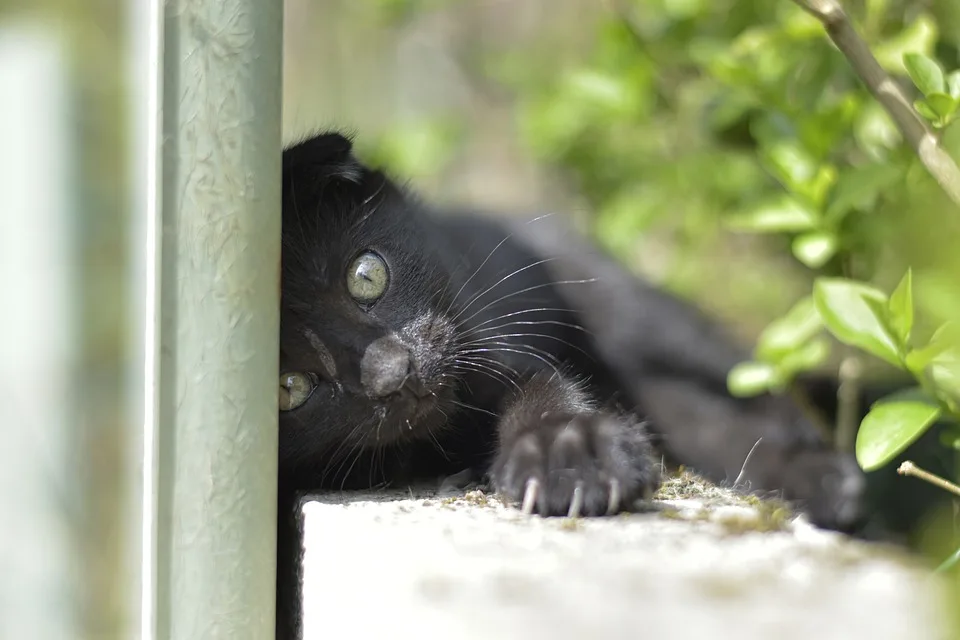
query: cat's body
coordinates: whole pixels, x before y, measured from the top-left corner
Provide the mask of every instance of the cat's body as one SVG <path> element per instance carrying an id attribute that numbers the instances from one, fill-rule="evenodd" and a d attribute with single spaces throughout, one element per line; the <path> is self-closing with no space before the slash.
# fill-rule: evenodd
<path id="1" fill-rule="evenodd" d="M 381 175 L 356 163 L 345 138 L 328 133 L 285 151 L 284 174 L 281 348 L 280 489 L 278 638 L 296 638 L 299 616 L 297 588 L 301 552 L 296 507 L 299 492 L 328 488 L 369 486 L 450 475 L 468 468 L 490 477 L 494 489 L 537 513 L 600 515 L 626 507 L 655 490 L 660 481 L 660 456 L 689 466 L 718 481 L 739 481 L 753 490 L 778 491 L 801 504 L 818 524 L 846 529 L 859 518 L 863 478 L 852 459 L 832 452 L 800 410 L 787 397 L 733 398 L 726 391 L 726 372 L 747 356 L 693 308 L 642 283 L 550 216 L 510 225 L 476 216 L 434 216 Z"/>

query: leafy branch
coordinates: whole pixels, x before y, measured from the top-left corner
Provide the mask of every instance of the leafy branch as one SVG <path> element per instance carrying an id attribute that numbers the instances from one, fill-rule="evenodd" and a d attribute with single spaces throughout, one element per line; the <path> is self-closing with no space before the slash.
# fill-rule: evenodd
<path id="1" fill-rule="evenodd" d="M 954 203 L 960 206 L 960 170 L 954 161 L 939 144 L 937 137 L 911 103 L 898 84 L 884 71 L 866 43 L 858 34 L 837 0 L 791 0 L 819 20 L 823 25 L 828 36 L 847 59 L 853 69 L 876 99 L 885 109 L 924 166 Z"/>

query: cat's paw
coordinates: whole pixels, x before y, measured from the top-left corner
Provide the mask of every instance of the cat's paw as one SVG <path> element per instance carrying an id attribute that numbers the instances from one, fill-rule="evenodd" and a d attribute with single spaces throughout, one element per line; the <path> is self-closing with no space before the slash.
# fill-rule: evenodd
<path id="1" fill-rule="evenodd" d="M 652 450 L 642 425 L 627 417 L 601 412 L 575 413 L 547 413 L 517 431 L 515 436 L 503 443 L 491 471 L 494 487 L 505 499 L 521 504 L 525 513 L 535 512 L 545 515 L 591 516 L 615 513 L 641 499 L 648 499 L 660 484 L 660 468 L 652 456 Z"/>

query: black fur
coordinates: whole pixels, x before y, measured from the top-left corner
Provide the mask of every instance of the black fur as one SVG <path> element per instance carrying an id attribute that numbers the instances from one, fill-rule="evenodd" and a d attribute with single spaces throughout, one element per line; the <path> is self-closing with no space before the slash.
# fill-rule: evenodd
<path id="1" fill-rule="evenodd" d="M 519 503 L 535 481 L 535 507 L 542 514 L 566 514 L 574 501 L 584 515 L 599 515 L 649 495 L 660 483 L 660 462 L 650 438 L 670 461 L 686 464 L 719 481 L 733 482 L 753 446 L 757 445 L 740 481 L 753 490 L 778 491 L 807 509 L 816 523 L 846 529 L 859 520 L 863 478 L 852 459 L 832 452 L 799 408 L 787 397 L 732 398 L 724 382 L 731 367 L 748 356 L 691 307 L 636 280 L 613 261 L 549 216 L 525 223 L 501 223 L 471 215 L 437 216 L 378 172 L 358 164 L 345 137 L 327 133 L 298 144 L 284 153 L 281 373 L 309 372 L 318 384 L 304 404 L 280 415 L 278 638 L 297 638 L 299 623 L 298 585 L 301 549 L 297 500 L 305 490 L 370 486 L 452 474 L 468 468 L 489 476 L 495 489 Z M 390 275 L 386 293 L 372 305 L 355 302 L 345 286 L 347 265 L 368 249 L 383 257 Z M 640 420 L 651 420 L 651 435 Z"/>

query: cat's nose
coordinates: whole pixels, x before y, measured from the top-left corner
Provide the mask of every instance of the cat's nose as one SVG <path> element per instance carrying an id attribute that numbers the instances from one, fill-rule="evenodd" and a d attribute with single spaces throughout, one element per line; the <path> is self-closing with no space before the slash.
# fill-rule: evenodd
<path id="1" fill-rule="evenodd" d="M 370 397 L 383 398 L 398 393 L 405 388 L 418 395 L 421 384 L 411 355 L 408 349 L 394 337 L 388 336 L 373 341 L 367 348 L 361 360 L 361 384 Z"/>

